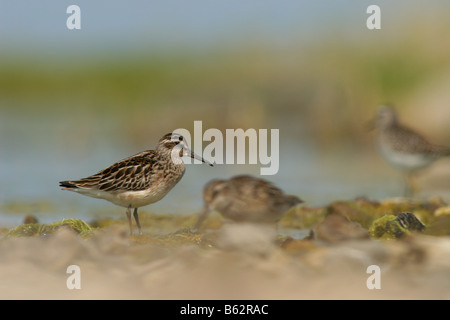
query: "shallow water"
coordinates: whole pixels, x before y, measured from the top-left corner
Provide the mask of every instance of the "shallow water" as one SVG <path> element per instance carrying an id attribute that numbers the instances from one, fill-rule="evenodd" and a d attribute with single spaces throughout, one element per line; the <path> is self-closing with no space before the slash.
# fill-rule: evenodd
<path id="1" fill-rule="evenodd" d="M 50 118 L 35 119 L 17 114 L 0 117 L 0 226 L 19 225 L 26 214 L 34 214 L 41 222 L 46 223 L 66 218 L 80 218 L 88 221 L 100 217 L 121 217 L 126 210 L 101 200 L 93 199 L 59 189 L 58 181 L 86 177 L 113 163 L 130 155 L 148 148 L 153 148 L 153 144 L 142 148 L 131 146 L 119 136 L 114 136 L 114 124 L 105 123 L 88 137 L 88 144 L 77 144 L 77 137 L 66 137 L 57 120 Z M 306 206 L 321 206 L 338 199 L 352 199 L 363 196 L 373 199 L 382 199 L 388 197 L 401 196 L 402 188 L 401 176 L 386 165 L 377 156 L 361 152 L 355 148 L 337 147 L 335 151 L 322 151 L 305 136 L 300 140 L 282 142 L 280 148 L 280 167 L 277 175 L 261 177 L 271 181 L 288 193 L 297 195 L 304 200 Z M 228 178 L 237 174 L 246 174 L 259 175 L 260 165 L 235 165 L 224 164 L 211 167 L 204 165 L 187 165 L 186 173 L 178 185 L 163 200 L 140 210 L 144 212 L 190 214 L 200 212 L 202 205 L 202 188 L 210 180 L 216 178 Z M 34 203 L 46 202 L 48 206 L 35 206 Z M 152 137 L 151 142 L 159 139 Z M 444 191 L 442 197 L 448 196 Z"/>

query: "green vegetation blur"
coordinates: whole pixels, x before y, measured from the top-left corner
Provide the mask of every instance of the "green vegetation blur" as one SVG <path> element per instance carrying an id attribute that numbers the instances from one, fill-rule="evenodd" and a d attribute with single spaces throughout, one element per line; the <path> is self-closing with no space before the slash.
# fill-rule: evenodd
<path id="1" fill-rule="evenodd" d="M 382 31 L 366 31 L 364 37 L 345 38 L 342 34 L 329 36 L 307 45 L 276 48 L 262 44 L 242 44 L 238 47 L 217 47 L 198 52 L 178 50 L 154 52 L 147 50 L 110 55 L 98 55 L 75 57 L 69 54 L 55 57 L 11 52 L 2 54 L 0 62 L 0 117 L 23 117 L 35 121 L 40 119 L 51 126 L 57 126 L 70 145 L 83 147 L 94 134 L 115 134 L 120 141 L 141 146 L 148 142 L 150 148 L 162 134 L 177 128 L 193 129 L 193 120 L 203 120 L 203 128 L 282 128 L 282 138 L 310 139 L 321 148 L 331 147 L 342 141 L 364 146 L 368 140 L 363 124 L 373 116 L 378 104 L 388 102 L 397 106 L 404 119 L 445 143 L 446 139 L 450 145 L 450 96 L 450 45 L 445 36 L 450 29 L 449 21 L 423 21 L 419 24 L 396 27 L 394 32 Z M 109 129 L 102 133 L 101 127 L 106 125 Z"/>

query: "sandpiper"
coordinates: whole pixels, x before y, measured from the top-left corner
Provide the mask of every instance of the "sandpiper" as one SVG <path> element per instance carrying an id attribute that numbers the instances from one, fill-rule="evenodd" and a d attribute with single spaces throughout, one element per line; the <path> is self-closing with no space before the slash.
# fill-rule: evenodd
<path id="1" fill-rule="evenodd" d="M 133 215 L 140 233 L 142 233 L 138 215 L 138 208 L 157 202 L 165 196 L 181 179 L 185 171 L 185 166 L 180 157 L 187 156 L 197 159 L 212 166 L 213 165 L 190 150 L 185 139 L 181 135 L 174 133 L 168 133 L 159 140 L 155 150 L 144 151 L 124 159 L 89 177 L 78 180 L 61 181 L 60 186 L 65 190 L 73 191 L 84 195 L 109 201 L 117 205 L 127 208 L 126 213 L 129 222 L 130 234 L 133 235 L 131 216 L 131 209 L 134 209 Z"/>
<path id="2" fill-rule="evenodd" d="M 227 180 L 212 180 L 203 189 L 204 209 L 200 215 L 194 228 L 197 230 L 210 212 L 214 209 L 226 218 L 236 222 L 276 223 L 288 209 L 298 204 L 303 203 L 303 201 L 297 197 L 292 195 L 287 195 L 281 190 L 271 183 L 265 180 L 246 175 L 240 175 Z"/>
<path id="3" fill-rule="evenodd" d="M 450 156 L 450 147 L 441 146 L 430 143 L 424 136 L 412 129 L 405 126 L 399 122 L 396 110 L 390 106 L 382 105 L 379 109 L 375 122 L 378 129 L 376 141 L 378 150 L 384 159 L 393 166 L 404 172 L 406 179 L 405 195 L 409 197 L 412 193 L 411 180 L 412 175 L 418 171 L 427 167 L 436 160 L 445 156 Z"/>

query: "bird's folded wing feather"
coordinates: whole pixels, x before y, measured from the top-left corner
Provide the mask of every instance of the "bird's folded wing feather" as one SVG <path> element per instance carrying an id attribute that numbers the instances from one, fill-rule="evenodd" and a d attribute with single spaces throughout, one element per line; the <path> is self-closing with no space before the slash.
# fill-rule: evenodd
<path id="1" fill-rule="evenodd" d="M 155 151 L 149 150 L 137 154 L 124 159 L 93 175 L 76 181 L 69 181 L 70 183 L 75 185 L 79 188 L 92 189 L 97 189 L 105 191 L 110 191 L 131 190 L 135 191 L 142 190 L 149 188 L 151 181 L 150 176 L 157 159 Z"/>

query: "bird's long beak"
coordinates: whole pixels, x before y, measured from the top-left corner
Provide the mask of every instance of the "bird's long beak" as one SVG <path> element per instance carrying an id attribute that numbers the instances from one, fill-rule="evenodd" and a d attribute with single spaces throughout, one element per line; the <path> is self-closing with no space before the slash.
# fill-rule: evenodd
<path id="1" fill-rule="evenodd" d="M 184 155 L 191 157 L 191 158 L 199 160 L 211 166 L 212 168 L 213 164 L 206 160 L 202 157 L 196 154 L 192 151 L 189 149 L 184 148 Z"/>

